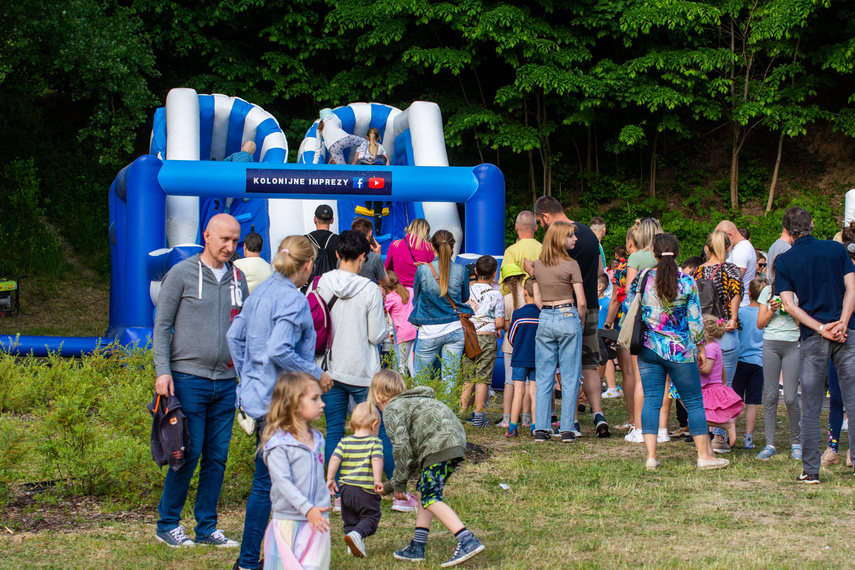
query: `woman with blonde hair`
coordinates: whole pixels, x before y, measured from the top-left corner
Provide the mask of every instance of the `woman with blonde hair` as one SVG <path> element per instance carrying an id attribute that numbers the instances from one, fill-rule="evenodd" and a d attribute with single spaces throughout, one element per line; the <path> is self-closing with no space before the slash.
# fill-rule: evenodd
<path id="1" fill-rule="evenodd" d="M 570 443 L 576 440 L 574 428 L 575 404 L 578 398 L 582 373 L 582 352 L 583 320 L 586 314 L 586 300 L 580 266 L 568 253 L 576 244 L 575 225 L 565 221 L 556 221 L 550 225 L 544 237 L 543 249 L 533 268 L 535 302 L 541 309 L 535 342 L 535 369 L 537 384 L 535 403 L 535 442 L 547 441 L 552 435 L 547 418 L 551 417 L 551 406 L 556 367 L 561 368 L 562 400 L 560 426 L 561 442 Z"/>
<path id="2" fill-rule="evenodd" d="M 464 348 L 464 336 L 458 313 L 472 314 L 472 309 L 466 304 L 470 295 L 468 274 L 464 266 L 452 262 L 453 249 L 455 241 L 450 231 L 438 230 L 430 239 L 437 258 L 428 263 L 421 264 L 415 272 L 413 287 L 413 311 L 408 321 L 419 328 L 414 350 L 414 371 L 417 376 L 424 370 L 429 370 L 440 357 L 442 378 L 449 394 L 455 388 Z"/>
<path id="3" fill-rule="evenodd" d="M 656 218 L 644 218 L 639 220 L 629 229 L 632 233 L 635 250 L 627 259 L 626 280 L 626 288 L 630 287 L 642 271 L 655 267 L 657 263 L 653 250 L 653 241 L 655 236 L 663 233 L 662 227 Z M 631 356 L 626 349 L 618 348 L 619 362 L 632 362 L 632 373 L 625 376 L 623 385 L 626 405 L 629 415 L 635 422 L 633 428 L 625 438 L 629 442 L 642 443 L 643 439 L 639 418 L 644 399 L 642 381 L 638 371 L 637 357 Z M 663 415 L 660 419 L 660 428 L 658 434 L 658 443 L 670 441 L 667 428 L 667 418 L 668 408 L 662 407 Z M 625 300 L 622 310 L 624 314 L 628 311 L 629 307 Z"/>
<path id="4" fill-rule="evenodd" d="M 413 287 L 416 269 L 423 264 L 433 262 L 435 255 L 435 250 L 428 241 L 428 235 L 430 231 L 430 224 L 424 218 L 415 218 L 405 229 L 406 235 L 401 239 L 393 242 L 388 248 L 385 265 L 385 269 L 395 271 L 402 285 L 406 287 Z"/>
<path id="5" fill-rule="evenodd" d="M 731 247 L 731 240 L 727 233 L 716 228 L 709 236 L 705 246 L 707 261 L 697 268 L 693 276 L 696 280 L 705 279 L 712 280 L 724 314 L 718 316 L 723 320 L 726 333 L 718 342 L 721 350 L 728 388 L 731 384 L 735 373 L 739 355 L 739 334 L 738 311 L 744 293 L 741 270 L 734 264 L 725 261 Z M 724 440 L 724 432 L 719 428 L 714 428 L 715 439 L 712 444 L 715 449 L 724 450 L 731 449 Z"/>
<path id="6" fill-rule="evenodd" d="M 246 300 L 242 311 L 235 317 L 227 335 L 228 344 L 237 374 L 240 381 L 237 390 L 239 418 L 254 420 L 256 441 L 260 443 L 277 378 L 284 373 L 306 373 L 319 380 L 322 390 L 329 390 L 333 379 L 314 362 L 316 336 L 307 298 L 298 290 L 310 277 L 316 250 L 306 236 L 290 236 L 282 240 L 273 259 L 274 275 L 260 284 Z M 243 568 L 257 568 L 259 561 L 261 544 L 271 508 L 270 491 L 271 484 L 268 469 L 260 454 L 255 458 L 255 474 L 246 510 L 245 523 L 238 567 Z"/>

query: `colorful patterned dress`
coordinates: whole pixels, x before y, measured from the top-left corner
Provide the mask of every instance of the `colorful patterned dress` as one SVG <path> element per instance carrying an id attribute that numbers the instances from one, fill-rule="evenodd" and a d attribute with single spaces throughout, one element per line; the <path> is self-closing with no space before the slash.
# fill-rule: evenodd
<path id="1" fill-rule="evenodd" d="M 700 302 L 694 278 L 681 272 L 678 273 L 677 297 L 672 301 L 660 298 L 656 291 L 656 269 L 650 269 L 641 303 L 642 316 L 645 327 L 644 346 L 652 350 L 662 358 L 673 362 L 684 363 L 695 361 L 695 345 L 703 343 L 704 333 Z M 630 287 L 626 300 L 627 306 L 632 303 L 642 278 L 643 271 Z"/>

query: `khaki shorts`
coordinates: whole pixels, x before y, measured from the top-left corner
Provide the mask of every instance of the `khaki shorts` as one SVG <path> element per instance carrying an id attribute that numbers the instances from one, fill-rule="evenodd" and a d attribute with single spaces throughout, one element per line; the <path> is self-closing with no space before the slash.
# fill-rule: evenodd
<path id="1" fill-rule="evenodd" d="M 601 364 L 601 357 L 598 334 L 599 307 L 587 309 L 585 323 L 583 331 L 582 362 L 582 370 L 596 370 Z"/>
<path id="2" fill-rule="evenodd" d="M 482 350 L 481 354 L 472 360 L 464 356 L 462 364 L 463 366 L 464 377 L 467 382 L 475 384 L 484 383 L 490 384 L 492 380 L 493 371 L 497 357 L 499 344 L 495 335 L 487 335 L 477 334 L 478 343 Z"/>

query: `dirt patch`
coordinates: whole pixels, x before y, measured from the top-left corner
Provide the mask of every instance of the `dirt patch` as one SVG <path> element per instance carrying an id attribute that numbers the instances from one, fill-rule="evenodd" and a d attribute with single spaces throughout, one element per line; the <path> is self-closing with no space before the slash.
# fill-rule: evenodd
<path id="1" fill-rule="evenodd" d="M 18 489 L 10 504 L 4 505 L 2 523 L 6 527 L 0 530 L 6 534 L 31 533 L 49 531 L 71 530 L 75 531 L 102 525 L 109 522 L 136 523 L 153 524 L 157 518 L 157 511 L 152 506 L 129 510 L 112 511 L 103 507 L 110 506 L 97 497 L 73 497 L 62 499 L 55 499 L 41 492 Z"/>
<path id="2" fill-rule="evenodd" d="M 491 450 L 487 447 L 467 442 L 466 451 L 466 460 L 470 462 L 472 465 L 476 465 L 490 458 L 491 454 Z"/>

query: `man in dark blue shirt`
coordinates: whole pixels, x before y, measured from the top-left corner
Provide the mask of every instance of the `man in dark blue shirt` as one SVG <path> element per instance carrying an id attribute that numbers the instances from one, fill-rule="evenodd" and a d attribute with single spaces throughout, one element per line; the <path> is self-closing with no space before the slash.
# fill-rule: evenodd
<path id="1" fill-rule="evenodd" d="M 775 262 L 775 293 L 780 295 L 785 310 L 801 325 L 801 361 L 803 473 L 798 477 L 798 481 L 813 484 L 819 484 L 820 457 L 818 448 L 821 435 L 820 416 L 825 390 L 825 380 L 829 358 L 833 361 L 838 373 L 844 407 L 855 411 L 855 319 L 852 314 L 855 307 L 855 268 L 845 248 L 836 242 L 818 240 L 811 235 L 813 224 L 810 213 L 798 206 L 787 210 L 783 219 L 783 226 L 794 240 L 792 248 L 779 256 Z M 795 296 L 799 299 L 799 306 L 795 302 Z"/>

